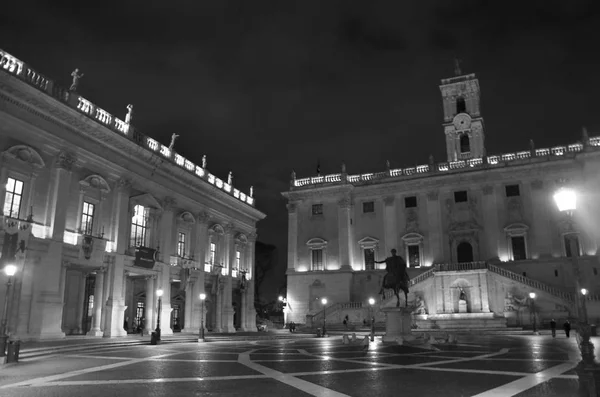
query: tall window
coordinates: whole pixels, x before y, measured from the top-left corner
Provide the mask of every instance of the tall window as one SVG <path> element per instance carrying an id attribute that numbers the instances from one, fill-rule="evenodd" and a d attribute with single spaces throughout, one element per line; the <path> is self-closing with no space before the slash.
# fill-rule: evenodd
<path id="1" fill-rule="evenodd" d="M 372 248 L 365 248 L 364 250 L 365 270 L 374 270 L 375 268 L 375 258 L 374 249 Z"/>
<path id="2" fill-rule="evenodd" d="M 520 196 L 520 192 L 519 185 L 506 185 L 505 188 L 506 197 L 513 197 Z"/>
<path id="3" fill-rule="evenodd" d="M 407 249 L 409 266 L 412 267 L 418 267 L 421 265 L 420 262 L 420 247 L 417 243 L 412 245 L 408 245 Z"/>
<path id="4" fill-rule="evenodd" d="M 458 191 L 454 192 L 454 199 L 455 203 L 466 202 L 468 201 L 468 196 L 467 191 Z"/>
<path id="5" fill-rule="evenodd" d="M 238 270 L 242 270 L 240 269 L 241 261 L 241 253 L 240 251 L 236 251 L 235 255 L 235 266 Z"/>
<path id="6" fill-rule="evenodd" d="M 315 271 L 316 270 L 323 270 L 323 250 L 321 249 L 314 249 L 310 252 L 312 252 L 312 266 L 311 270 Z"/>
<path id="7" fill-rule="evenodd" d="M 457 114 L 466 112 L 466 103 L 464 98 L 460 97 L 458 97 L 456 101 Z"/>
<path id="8" fill-rule="evenodd" d="M 363 202 L 363 213 L 373 213 L 374 211 L 374 202 L 372 201 L 368 201 L 370 202 Z"/>
<path id="9" fill-rule="evenodd" d="M 409 197 L 405 197 L 405 208 L 413 208 L 417 207 L 417 197 L 415 196 L 407 196 Z"/>
<path id="10" fill-rule="evenodd" d="M 131 229 L 130 245 L 135 247 L 140 246 L 145 246 L 146 242 L 147 231 L 147 227 L 149 215 L 149 209 L 144 207 L 140 205 L 135 205 L 134 210 L 134 214 L 132 218 Z"/>
<path id="11" fill-rule="evenodd" d="M 564 235 L 565 253 L 567 257 L 580 256 L 581 250 L 578 236 L 575 234 L 566 234 L 568 235 Z M 571 241 L 574 241 L 575 245 L 575 253 L 572 252 L 571 245 Z"/>
<path id="12" fill-rule="evenodd" d="M 460 152 L 463 153 L 469 153 L 470 151 L 470 140 L 468 134 L 464 133 L 460 135 Z"/>
<path id="13" fill-rule="evenodd" d="M 138 303 L 137 301 L 136 314 L 136 318 L 138 325 L 140 321 L 140 320 L 145 317 L 144 315 L 145 307 L 145 303 L 140 301 Z"/>
<path id="14" fill-rule="evenodd" d="M 19 218 L 20 209 L 23 191 L 23 182 L 19 180 L 9 177 L 6 186 L 6 193 L 4 207 L 4 215 L 10 217 L 15 218 Z"/>
<path id="15" fill-rule="evenodd" d="M 312 215 L 322 215 L 323 213 L 323 204 L 313 204 L 312 207 Z"/>
<path id="16" fill-rule="evenodd" d="M 92 235 L 93 228 L 93 224 L 95 209 L 95 205 L 88 202 L 84 202 L 83 205 L 81 223 L 81 232 L 86 235 Z"/>
<path id="17" fill-rule="evenodd" d="M 513 260 L 517 261 L 518 260 L 523 260 L 527 259 L 525 236 L 512 236 L 511 239 L 512 250 L 513 256 Z"/>
<path id="18" fill-rule="evenodd" d="M 186 237 L 185 233 L 181 232 L 178 232 L 178 236 L 177 253 L 179 257 L 185 257 L 186 247 Z"/>
<path id="19" fill-rule="evenodd" d="M 210 264 L 213 265 L 214 265 L 216 257 L 216 244 L 211 242 L 210 245 Z"/>

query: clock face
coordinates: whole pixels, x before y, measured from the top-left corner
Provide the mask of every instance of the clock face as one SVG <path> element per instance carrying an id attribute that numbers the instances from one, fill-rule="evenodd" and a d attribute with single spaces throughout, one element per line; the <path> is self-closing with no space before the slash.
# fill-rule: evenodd
<path id="1" fill-rule="evenodd" d="M 457 115 L 456 115 L 453 122 L 455 129 L 460 130 L 468 129 L 470 127 L 471 123 L 471 117 L 467 114 L 462 113 Z"/>

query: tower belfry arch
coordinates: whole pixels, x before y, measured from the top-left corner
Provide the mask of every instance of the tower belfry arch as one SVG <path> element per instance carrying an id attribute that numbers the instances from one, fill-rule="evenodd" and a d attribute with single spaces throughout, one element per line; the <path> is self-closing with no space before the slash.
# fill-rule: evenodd
<path id="1" fill-rule="evenodd" d="M 443 125 L 446 138 L 447 156 L 447 161 L 454 161 L 481 157 L 485 156 L 485 142 L 484 125 L 480 110 L 480 94 L 479 81 L 474 74 L 462 74 L 461 68 L 455 67 L 456 76 L 441 80 L 440 89 L 443 103 L 444 119 Z"/>

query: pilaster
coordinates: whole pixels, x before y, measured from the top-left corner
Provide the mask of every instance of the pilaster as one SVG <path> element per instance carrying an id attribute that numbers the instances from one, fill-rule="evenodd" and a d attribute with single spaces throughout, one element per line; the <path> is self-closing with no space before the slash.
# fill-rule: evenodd
<path id="1" fill-rule="evenodd" d="M 287 203 L 288 215 L 288 258 L 287 269 L 296 269 L 297 265 L 297 261 L 298 255 L 297 251 L 298 233 L 298 223 L 297 204 L 293 202 Z"/>
<path id="2" fill-rule="evenodd" d="M 532 243 L 529 254 L 536 253 L 541 257 L 550 257 L 552 253 L 552 246 L 553 240 L 552 236 L 553 226 L 551 222 L 553 215 L 548 211 L 552 198 L 551 194 L 545 189 L 544 182 L 540 180 L 533 180 L 530 185 L 531 193 L 531 198 L 530 205 L 532 209 L 532 215 L 531 219 L 532 223 L 530 230 L 531 234 L 528 238 L 528 243 Z"/>
<path id="3" fill-rule="evenodd" d="M 61 152 L 56 159 L 55 166 L 52 170 L 52 178 L 53 184 L 50 189 L 49 211 L 47 211 L 50 215 L 50 234 L 55 241 L 63 242 L 67 215 L 69 205 L 70 197 L 71 169 L 77 160 L 74 155 L 66 152 Z"/>
<path id="4" fill-rule="evenodd" d="M 225 276 L 224 278 L 225 282 L 224 283 L 222 303 L 222 331 L 226 333 L 236 333 L 235 327 L 233 321 L 234 309 L 232 305 L 232 276 Z"/>
<path id="5" fill-rule="evenodd" d="M 47 252 L 39 253 L 43 255 L 42 267 L 38 268 L 34 274 L 35 280 L 33 284 L 40 287 L 34 289 L 34 296 L 32 308 L 30 335 L 37 339 L 50 339 L 61 338 L 65 336 L 62 327 L 64 293 L 66 278 L 67 263 L 62 263 L 62 242 L 54 241 L 50 241 Z"/>
<path id="6" fill-rule="evenodd" d="M 126 249 L 129 247 L 129 237 L 128 233 L 131 220 L 129 209 L 129 201 L 131 185 L 128 179 L 122 178 L 117 183 L 117 187 L 113 193 L 115 198 L 113 209 L 113 229 L 112 233 L 113 239 L 116 245 L 115 250 L 118 254 L 124 254 Z"/>
<path id="7" fill-rule="evenodd" d="M 431 263 L 442 262 L 444 259 L 444 248 L 443 244 L 444 239 L 441 212 L 439 198 L 439 193 L 436 191 L 431 191 L 427 193 L 427 202 L 426 206 L 427 214 L 427 218 L 429 223 L 428 228 L 428 239 L 429 251 L 428 255 Z"/>
<path id="8" fill-rule="evenodd" d="M 101 325 L 102 313 L 104 309 L 105 304 L 104 297 L 104 278 L 105 268 L 101 268 L 96 271 L 96 276 L 94 288 L 94 297 L 93 308 L 94 314 L 92 322 L 92 327 L 87 336 L 103 336 L 103 330 L 101 329 Z"/>
<path id="9" fill-rule="evenodd" d="M 161 328 L 161 335 L 172 335 L 173 332 L 170 326 L 171 314 L 172 310 L 171 303 L 171 293 L 170 270 L 170 265 L 166 263 L 160 264 L 161 268 L 161 274 L 159 279 L 160 283 L 160 287 L 163 291 L 161 307 Z"/>
<path id="10" fill-rule="evenodd" d="M 352 237 L 351 212 L 352 204 L 351 199 L 348 195 L 338 201 L 338 225 L 339 247 L 339 261 L 340 259 L 339 268 L 342 269 L 351 269 L 353 261 L 351 235 Z M 327 270 L 337 270 L 335 269 L 328 269 L 328 265 L 325 264 Z"/>
<path id="11" fill-rule="evenodd" d="M 124 318 L 124 313 L 127 307 L 124 303 L 123 279 L 124 277 L 124 255 L 120 254 L 117 254 L 114 261 L 111 266 L 112 268 L 109 274 L 109 286 L 108 297 L 106 305 L 106 312 L 104 333 L 104 337 L 119 337 L 126 336 L 126 333 L 123 328 Z"/>
<path id="12" fill-rule="evenodd" d="M 384 225 L 384 238 L 385 252 L 384 256 L 388 253 L 394 248 L 401 252 L 398 246 L 397 248 L 398 240 L 397 217 L 397 213 L 395 198 L 394 196 L 387 196 L 383 198 L 384 210 L 384 215 L 383 219 Z"/>
<path id="13" fill-rule="evenodd" d="M 487 252 L 487 256 L 483 259 L 488 259 L 498 257 L 502 254 L 507 255 L 506 243 L 506 239 L 503 228 L 500 228 L 498 216 L 498 199 L 496 189 L 491 185 L 487 185 L 483 187 L 482 205 L 483 213 L 482 213 L 485 241 L 484 240 L 485 246 L 483 252 Z"/>
<path id="14" fill-rule="evenodd" d="M 156 288 L 155 284 L 156 276 L 149 276 L 145 278 L 146 282 L 146 298 L 145 303 L 144 326 L 145 330 L 143 331 L 147 334 L 150 334 L 155 329 L 156 325 L 156 312 L 157 308 L 156 306 L 157 300 L 155 296 L 155 292 Z"/>
<path id="15" fill-rule="evenodd" d="M 201 272 L 204 271 L 204 266 L 207 261 L 207 256 L 209 240 L 208 225 L 210 218 L 208 214 L 204 212 L 200 212 L 197 216 L 196 231 L 196 240 L 195 249 L 193 253 L 195 260 L 199 263 Z"/>

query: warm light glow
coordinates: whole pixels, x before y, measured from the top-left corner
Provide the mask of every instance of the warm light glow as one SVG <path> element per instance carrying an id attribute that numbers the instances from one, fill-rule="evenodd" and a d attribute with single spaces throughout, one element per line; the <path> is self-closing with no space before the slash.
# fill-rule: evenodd
<path id="1" fill-rule="evenodd" d="M 583 288 L 582 287 L 581 292 L 584 296 L 587 295 L 588 291 L 587 289 Z"/>
<path id="2" fill-rule="evenodd" d="M 572 189 L 563 187 L 558 190 L 553 196 L 556 204 L 558 208 L 561 212 L 568 211 L 574 211 L 576 208 L 576 192 Z"/>
<path id="3" fill-rule="evenodd" d="M 199 296 L 199 297 L 201 301 L 205 300 L 206 296 L 206 295 L 205 293 L 201 293 Z"/>
<path id="4" fill-rule="evenodd" d="M 306 272 L 308 271 L 308 267 L 306 266 L 300 266 L 295 270 L 298 272 Z"/>
<path id="5" fill-rule="evenodd" d="M 284 300 L 283 296 L 280 296 L 278 297 L 279 301 L 283 301 Z"/>
<path id="6" fill-rule="evenodd" d="M 529 295 L 529 296 L 531 299 L 535 299 L 536 295 L 534 292 L 530 292 Z"/>
<path id="7" fill-rule="evenodd" d="M 501 262 L 507 262 L 509 261 L 509 257 L 506 255 L 500 255 L 499 258 Z"/>
<path id="8" fill-rule="evenodd" d="M 322 298 L 321 301 L 322 304 L 325 305 L 327 304 L 327 300 L 326 298 Z"/>
<path id="9" fill-rule="evenodd" d="M 14 276 L 17 270 L 17 267 L 14 265 L 6 265 L 4 269 L 5 274 L 10 277 Z"/>
<path id="10" fill-rule="evenodd" d="M 157 292 L 157 296 L 160 297 L 163 295 L 163 291 L 162 289 L 158 289 Z"/>
<path id="11" fill-rule="evenodd" d="M 375 299 L 373 298 L 369 298 L 368 302 L 369 302 L 370 305 L 374 305 L 375 301 Z"/>

